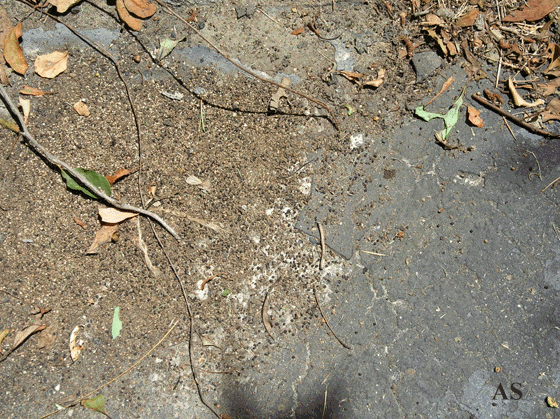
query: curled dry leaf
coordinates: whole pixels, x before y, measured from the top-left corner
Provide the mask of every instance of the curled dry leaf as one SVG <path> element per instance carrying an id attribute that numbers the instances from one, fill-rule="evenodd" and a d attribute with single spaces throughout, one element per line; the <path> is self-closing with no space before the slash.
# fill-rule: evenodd
<path id="1" fill-rule="evenodd" d="M 544 97 L 551 95 L 555 93 L 558 87 L 560 87 L 560 77 L 558 77 L 546 83 L 539 84 L 537 85 Z"/>
<path id="2" fill-rule="evenodd" d="M 376 80 L 364 82 L 362 86 L 376 87 L 376 88 L 380 86 L 383 82 L 384 76 L 385 78 L 386 73 L 385 69 L 381 69 L 378 71 L 378 75 Z"/>
<path id="3" fill-rule="evenodd" d="M 543 18 L 558 7 L 560 0 L 529 0 L 526 5 L 519 11 L 513 12 L 513 14 L 507 16 L 502 19 L 503 22 L 519 22 L 523 21 L 532 22 L 539 20 Z"/>
<path id="4" fill-rule="evenodd" d="M 1 352 L 1 345 L 6 336 L 10 333 L 10 331 L 9 329 L 5 329 L 0 332 L 0 354 Z"/>
<path id="5" fill-rule="evenodd" d="M 20 21 L 16 26 L 12 28 L 7 37 L 4 43 L 4 57 L 6 61 L 15 72 L 22 75 L 26 72 L 29 66 L 26 61 L 18 41 L 23 34 L 22 29 L 22 24 Z"/>
<path id="6" fill-rule="evenodd" d="M 131 13 L 141 18 L 148 18 L 152 16 L 157 12 L 157 6 L 153 3 L 151 3 L 146 0 L 124 0 L 124 4 L 127 10 Z"/>
<path id="7" fill-rule="evenodd" d="M 341 75 L 350 81 L 357 83 L 360 81 L 358 80 L 364 76 L 362 73 L 361 73 L 346 71 L 342 70 L 344 71 L 340 71 L 336 72 L 336 73 Z"/>
<path id="8" fill-rule="evenodd" d="M 37 57 L 34 64 L 35 72 L 40 76 L 46 78 L 53 78 L 64 72 L 67 68 L 69 53 L 65 52 L 55 51 L 55 52 Z"/>
<path id="9" fill-rule="evenodd" d="M 467 113 L 469 122 L 475 126 L 481 128 L 484 126 L 482 118 L 480 118 L 480 111 L 470 106 L 467 106 Z"/>
<path id="10" fill-rule="evenodd" d="M 135 31 L 140 31 L 142 27 L 142 21 L 132 16 L 127 9 L 124 4 L 124 0 L 116 0 L 116 9 L 119 16 L 123 22 L 127 24 L 129 28 Z"/>
<path id="11" fill-rule="evenodd" d="M 512 95 L 513 101 L 515 105 L 515 106 L 520 107 L 518 106 L 529 107 L 533 107 L 537 106 L 542 105 L 545 103 L 543 99 L 539 99 L 532 103 L 530 103 L 524 100 L 521 96 L 516 90 L 512 80 L 511 77 L 508 80 L 508 86 Z"/>
<path id="12" fill-rule="evenodd" d="M 99 208 L 99 214 L 102 222 L 108 224 L 117 224 L 121 222 L 134 217 L 138 215 L 138 213 L 128 212 L 116 209 L 116 208 L 109 207 L 107 208 Z"/>
<path id="13" fill-rule="evenodd" d="M 78 218 L 77 217 L 73 217 L 73 221 L 78 225 L 84 229 L 86 229 L 86 227 L 85 223 Z"/>
<path id="14" fill-rule="evenodd" d="M 291 32 L 291 35 L 295 35 L 296 36 L 302 34 L 304 32 L 304 28 L 302 27 L 296 29 Z"/>
<path id="15" fill-rule="evenodd" d="M 12 348 L 12 350 L 16 349 L 19 346 L 31 335 L 46 328 L 47 327 L 46 325 L 42 325 L 36 324 L 37 325 L 32 325 L 28 327 L 21 331 L 18 331 L 15 336 L 14 341 Z"/>
<path id="16" fill-rule="evenodd" d="M 81 2 L 83 0 L 49 0 L 48 3 L 49 3 L 55 7 L 56 7 L 58 13 L 64 13 L 73 6 Z"/>
<path id="17" fill-rule="evenodd" d="M 80 356 L 83 349 L 84 341 L 78 338 L 79 333 L 83 326 L 77 325 L 72 331 L 70 337 L 69 345 L 72 361 L 75 363 Z"/>

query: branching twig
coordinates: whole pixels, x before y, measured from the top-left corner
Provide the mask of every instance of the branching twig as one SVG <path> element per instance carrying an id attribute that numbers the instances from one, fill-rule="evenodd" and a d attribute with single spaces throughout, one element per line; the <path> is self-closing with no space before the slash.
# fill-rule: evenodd
<path id="1" fill-rule="evenodd" d="M 108 204 L 124 211 L 136 212 L 153 219 L 161 225 L 178 240 L 181 240 L 177 233 L 160 217 L 154 213 L 141 208 L 126 204 L 121 203 L 115 199 L 107 195 L 101 190 L 94 186 L 87 178 L 72 167 L 49 152 L 32 136 L 25 125 L 23 117 L 2 86 L 0 84 L 0 95 L 12 113 L 16 116 L 21 128 L 21 133 L 25 138 L 30 146 L 40 155 L 53 164 L 64 170 L 68 173 L 83 186 L 100 199 Z"/>
<path id="2" fill-rule="evenodd" d="M 518 125 L 532 132 L 548 138 L 560 138 L 560 134 L 552 133 L 535 127 L 527 123 L 496 106 L 487 101 L 478 94 L 473 94 L 472 97 L 474 100 L 491 110 L 508 119 Z"/>
<path id="3" fill-rule="evenodd" d="M 264 82 L 269 83 L 303 97 L 325 109 L 329 114 L 333 123 L 337 130 L 339 129 L 338 125 L 338 121 L 334 113 L 328 105 L 324 102 L 314 98 L 308 95 L 269 79 L 263 77 L 234 61 L 229 56 L 213 43 L 206 38 L 200 31 L 193 26 L 185 19 L 178 14 L 166 4 L 159 0 L 154 0 L 166 10 L 184 23 L 208 44 L 227 60 L 239 69 Z"/>
<path id="4" fill-rule="evenodd" d="M 314 291 L 315 299 L 319 309 L 322 317 L 325 322 L 325 323 L 333 335 L 345 349 L 352 349 L 349 345 L 345 344 L 335 333 L 329 324 L 327 319 L 324 314 L 320 305 L 317 292 L 316 286 L 315 284 L 313 285 Z"/>

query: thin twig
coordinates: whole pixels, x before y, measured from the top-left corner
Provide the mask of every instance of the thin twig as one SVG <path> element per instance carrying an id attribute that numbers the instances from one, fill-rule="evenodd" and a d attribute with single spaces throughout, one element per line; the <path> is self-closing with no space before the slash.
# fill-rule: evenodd
<path id="1" fill-rule="evenodd" d="M 473 94 L 472 97 L 474 100 L 497 113 L 502 116 L 508 119 L 518 125 L 532 132 L 548 138 L 560 138 L 560 134 L 552 133 L 535 127 L 527 123 L 496 106 L 487 101 L 478 94 Z"/>
<path id="2" fill-rule="evenodd" d="M 505 117 L 503 115 L 502 117 L 508 129 L 515 141 L 517 141 L 517 139 Z"/>
<path id="3" fill-rule="evenodd" d="M 306 94 L 285 86 L 272 80 L 260 76 L 254 72 L 232 60 L 229 56 L 213 43 L 206 38 L 200 31 L 193 26 L 185 19 L 178 14 L 166 4 L 159 0 L 154 0 L 166 10 L 184 23 L 193 31 L 227 60 L 239 69 L 264 82 L 269 83 L 303 97 L 325 109 L 329 113 L 332 122 L 337 130 L 339 129 L 338 120 L 329 106 L 324 102 L 314 98 Z"/>
<path id="4" fill-rule="evenodd" d="M 326 259 L 326 252 L 325 235 L 322 224 L 321 223 L 317 223 L 319 231 L 321 247 L 320 270 L 321 269 L 322 271 L 325 267 Z"/>
<path id="5" fill-rule="evenodd" d="M 335 333 L 328 322 L 328 321 L 323 312 L 321 306 L 319 302 L 318 295 L 316 287 L 315 283 L 313 286 L 315 299 L 323 319 L 325 323 L 333 335 L 345 349 L 352 349 L 349 345 L 345 344 Z"/>
<path id="6" fill-rule="evenodd" d="M 75 405 L 88 398 L 95 393 L 114 382 L 126 374 L 134 368 L 157 348 L 169 335 L 173 330 L 178 323 L 178 321 L 173 320 L 170 328 L 164 336 L 147 352 L 143 356 L 127 369 L 123 372 L 94 390 L 79 398 L 73 403 L 63 407 L 63 410 L 71 407 Z M 43 419 L 60 412 L 62 410 L 57 410 L 40 417 L 39 419 Z"/>
<path id="7" fill-rule="evenodd" d="M 538 169 L 538 174 L 534 173 L 531 173 L 527 176 L 529 176 L 529 180 L 531 180 L 531 177 L 534 176 L 538 176 L 539 179 L 542 180 L 542 175 L 540 165 L 538 160 L 534 152 L 533 152 L 529 150 L 525 150 L 528 152 L 532 154 L 535 159 L 537 163 Z"/>
<path id="8" fill-rule="evenodd" d="M 95 186 L 82 174 L 77 171 L 72 167 L 49 152 L 32 136 L 24 122 L 23 117 L 2 86 L 0 84 L 0 95 L 10 110 L 17 118 L 22 131 L 21 133 L 25 138 L 30 146 L 40 155 L 53 164 L 64 170 L 68 173 L 83 186 L 100 199 L 110 205 L 124 211 L 137 212 L 151 218 L 157 222 L 179 241 L 181 240 L 178 234 L 160 217 L 156 214 L 139 207 L 121 203 L 115 199 L 107 195 L 100 189 Z"/>
<path id="9" fill-rule="evenodd" d="M 540 192 L 542 193 L 543 192 L 560 180 L 560 177 L 557 178 L 550 183 L 543 189 Z"/>

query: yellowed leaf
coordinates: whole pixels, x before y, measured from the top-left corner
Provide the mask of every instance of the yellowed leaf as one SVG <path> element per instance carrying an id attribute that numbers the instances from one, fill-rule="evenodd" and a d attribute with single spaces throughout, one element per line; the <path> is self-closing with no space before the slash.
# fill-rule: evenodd
<path id="1" fill-rule="evenodd" d="M 157 6 L 153 3 L 151 3 L 146 0 L 124 0 L 124 4 L 127 10 L 131 13 L 141 18 L 148 18 L 155 14 L 157 10 Z"/>
<path id="2" fill-rule="evenodd" d="M 138 215 L 137 213 L 129 212 L 122 211 L 111 207 L 106 208 L 99 208 L 99 214 L 102 222 L 109 224 L 117 224 L 121 222 L 134 217 Z"/>
<path id="3" fill-rule="evenodd" d="M 15 72 L 22 75 L 26 72 L 29 66 L 26 61 L 22 51 L 19 45 L 19 39 L 22 35 L 22 23 L 20 22 L 13 28 L 12 28 L 7 37 L 4 44 L 4 57 L 6 61 Z"/>
<path id="4" fill-rule="evenodd" d="M 73 106 L 73 107 L 79 115 L 84 116 L 90 116 L 90 112 L 88 106 L 82 101 L 77 101 Z"/>
<path id="5" fill-rule="evenodd" d="M 127 24 L 129 28 L 135 31 L 140 31 L 142 27 L 142 21 L 132 16 L 127 9 L 124 4 L 124 0 L 116 0 L 116 6 L 117 12 L 122 21 Z"/>
<path id="6" fill-rule="evenodd" d="M 66 70 L 67 68 L 69 53 L 65 52 L 55 51 L 55 52 L 37 57 L 34 64 L 35 72 L 40 76 L 46 78 L 53 78 Z"/>
<path id="7" fill-rule="evenodd" d="M 97 231 L 93 241 L 86 253 L 89 255 L 98 253 L 98 248 L 103 244 L 110 241 L 115 233 L 117 232 L 118 228 L 118 224 L 102 224 L 101 228 Z"/>

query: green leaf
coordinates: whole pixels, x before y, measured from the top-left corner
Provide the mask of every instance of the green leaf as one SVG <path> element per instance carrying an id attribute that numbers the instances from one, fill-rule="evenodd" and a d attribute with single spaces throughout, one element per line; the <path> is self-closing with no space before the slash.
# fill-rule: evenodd
<path id="1" fill-rule="evenodd" d="M 90 399 L 86 399 L 81 402 L 82 405 L 87 408 L 91 409 L 95 411 L 103 414 L 108 417 L 110 416 L 106 413 L 105 406 L 105 402 L 104 397 L 103 395 L 99 395 Z"/>
<path id="2" fill-rule="evenodd" d="M 355 112 L 355 109 L 350 106 L 351 105 L 346 104 L 344 105 L 347 109 L 347 115 L 350 116 Z"/>
<path id="3" fill-rule="evenodd" d="M 107 179 L 102 175 L 92 170 L 88 170 L 80 168 L 75 170 L 85 176 L 87 180 L 91 182 L 95 187 L 99 188 L 109 196 L 111 195 L 111 187 Z M 61 170 L 62 175 L 66 182 L 66 184 L 69 189 L 79 191 L 92 198 L 97 199 L 97 197 L 87 189 L 79 184 L 69 175 L 65 171 Z"/>
<path id="4" fill-rule="evenodd" d="M 119 310 L 120 310 L 119 306 L 115 306 L 112 327 L 112 335 L 113 339 L 115 339 L 119 336 L 120 332 L 122 329 L 122 323 L 119 318 Z"/>
<path id="5" fill-rule="evenodd" d="M 459 117 L 460 109 L 463 103 L 463 98 L 465 91 L 464 87 L 460 96 L 455 102 L 450 110 L 445 114 L 439 114 L 425 111 L 423 105 L 419 106 L 415 109 L 415 114 L 419 117 L 426 121 L 429 121 L 436 118 L 440 118 L 444 119 L 445 128 L 442 132 L 443 139 L 446 140 L 458 121 Z"/>
<path id="6" fill-rule="evenodd" d="M 175 40 L 167 39 L 160 41 L 160 48 L 158 54 L 158 60 L 161 60 L 171 53 L 173 50 L 178 44 L 180 42 L 186 39 L 186 37 L 183 37 L 183 38 Z"/>
<path id="7" fill-rule="evenodd" d="M 223 297 L 227 297 L 230 293 L 231 295 L 231 291 L 230 290 L 226 288 L 226 290 L 225 288 L 221 295 Z"/>

